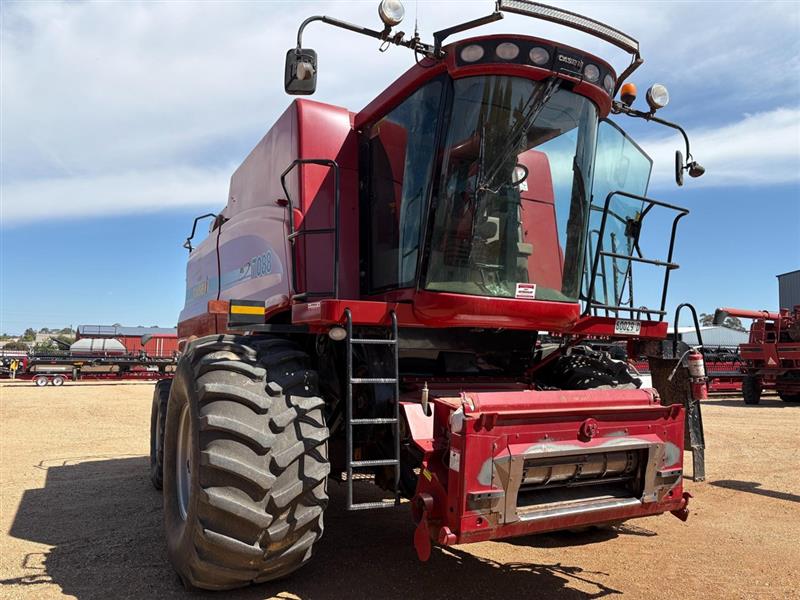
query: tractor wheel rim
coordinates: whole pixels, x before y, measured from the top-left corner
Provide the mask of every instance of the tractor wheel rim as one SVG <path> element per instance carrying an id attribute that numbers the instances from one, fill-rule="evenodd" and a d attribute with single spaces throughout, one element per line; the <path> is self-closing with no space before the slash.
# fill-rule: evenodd
<path id="1" fill-rule="evenodd" d="M 190 424 L 189 407 L 187 403 L 182 409 L 179 422 L 177 441 L 176 462 L 175 466 L 176 470 L 176 490 L 179 510 L 181 517 L 184 521 L 187 519 L 188 507 L 191 491 L 191 475 L 189 465 L 189 461 L 191 445 L 190 440 Z"/>

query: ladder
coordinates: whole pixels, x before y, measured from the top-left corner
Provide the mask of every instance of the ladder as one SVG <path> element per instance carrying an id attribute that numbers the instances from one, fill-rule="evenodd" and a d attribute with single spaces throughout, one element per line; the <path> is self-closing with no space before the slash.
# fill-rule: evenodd
<path id="1" fill-rule="evenodd" d="M 391 338 L 353 338 L 352 312 L 346 308 L 346 370 L 347 374 L 346 399 L 346 434 L 347 502 L 347 510 L 360 510 L 378 508 L 392 508 L 400 504 L 400 439 L 399 368 L 398 327 L 396 312 L 391 311 Z M 359 469 L 384 466 L 394 466 L 395 495 L 394 503 L 380 502 L 353 502 L 353 469 Z M 394 457 L 374 460 L 353 460 L 354 430 L 356 426 L 391 425 L 394 437 Z M 382 384 L 392 384 L 394 389 L 393 398 L 393 417 L 383 418 L 355 418 L 353 414 L 353 385 L 380 385 Z M 388 378 L 362 377 L 353 377 L 353 348 L 357 345 L 384 345 L 392 348 L 393 377 Z"/>

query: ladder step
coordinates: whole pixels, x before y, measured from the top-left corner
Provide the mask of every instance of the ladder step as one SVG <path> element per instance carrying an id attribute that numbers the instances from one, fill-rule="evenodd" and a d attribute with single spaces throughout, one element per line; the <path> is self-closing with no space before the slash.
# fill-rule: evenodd
<path id="1" fill-rule="evenodd" d="M 398 380 L 395 378 L 351 378 L 351 383 L 356 384 L 390 384 L 397 383 Z"/>
<path id="2" fill-rule="evenodd" d="M 374 339 L 362 338 L 360 339 L 351 339 L 351 344 L 363 344 L 386 345 L 395 345 L 397 340 L 379 339 Z"/>
<path id="3" fill-rule="evenodd" d="M 388 466 L 399 465 L 399 461 L 394 459 L 381 459 L 377 460 L 369 460 L 351 461 L 351 467 L 356 468 L 376 466 Z"/>
<path id="4" fill-rule="evenodd" d="M 392 424 L 397 423 L 397 419 L 393 418 L 364 418 L 362 419 L 352 419 L 350 424 L 357 425 L 363 425 Z"/>
<path id="5" fill-rule="evenodd" d="M 400 503 L 392 502 L 364 502 L 360 503 L 352 504 L 349 508 L 349 510 L 364 510 L 373 509 L 396 508 Z"/>

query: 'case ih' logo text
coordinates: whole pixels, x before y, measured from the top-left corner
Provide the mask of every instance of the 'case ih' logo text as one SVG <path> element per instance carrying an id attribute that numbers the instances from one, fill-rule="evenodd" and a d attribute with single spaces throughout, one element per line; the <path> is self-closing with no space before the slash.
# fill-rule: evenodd
<path id="1" fill-rule="evenodd" d="M 583 66 L 583 60 L 562 54 L 558 54 L 557 58 L 559 62 L 567 64 L 577 69 L 581 69 Z"/>

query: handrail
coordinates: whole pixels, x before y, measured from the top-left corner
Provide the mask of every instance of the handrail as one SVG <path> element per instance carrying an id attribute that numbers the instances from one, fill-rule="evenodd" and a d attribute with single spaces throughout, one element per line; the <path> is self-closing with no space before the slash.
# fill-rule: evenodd
<path id="1" fill-rule="evenodd" d="M 315 296 L 339 298 L 339 259 L 340 237 L 340 172 L 338 163 L 330 159 L 295 159 L 283 172 L 280 177 L 281 185 L 285 195 L 289 211 L 289 233 L 286 239 L 294 246 L 295 239 L 301 235 L 324 234 L 334 234 L 334 251 L 333 292 L 311 292 L 307 290 L 300 294 L 295 294 L 295 298 L 300 297 Z M 297 165 L 313 164 L 332 168 L 334 173 L 334 226 L 330 228 L 307 229 L 303 228 L 295 231 L 294 222 L 293 204 L 285 180 L 287 176 Z M 291 260 L 292 284 L 293 290 L 297 291 L 297 282 L 296 261 L 294 255 Z"/>
<path id="2" fill-rule="evenodd" d="M 663 321 L 666 314 L 665 308 L 670 272 L 679 267 L 673 260 L 675 239 L 678 221 L 689 213 L 688 209 L 644 196 L 618 190 L 609 193 L 606 197 L 603 207 L 597 243 L 594 253 L 588 291 L 585 298 L 586 304 L 584 315 L 589 315 L 593 309 L 602 309 L 614 311 L 629 311 L 632 319 L 635 313 L 659 314 L 659 321 Z M 641 229 L 641 222 L 654 206 L 658 206 L 678 212 L 672 224 L 668 254 L 666 261 L 655 260 L 644 258 L 638 246 L 638 234 L 634 243 L 638 256 L 622 254 L 603 250 L 603 241 L 609 214 L 613 213 L 609 208 L 611 200 L 615 195 L 647 203 L 647 207 L 640 213 L 638 228 Z M 660 306 L 658 310 L 647 307 L 634 307 L 631 296 L 631 306 L 601 304 L 595 299 L 596 281 L 601 256 L 609 257 L 626 261 L 643 263 L 665 268 L 665 273 Z M 615 303 L 622 300 L 615 298 Z"/>

